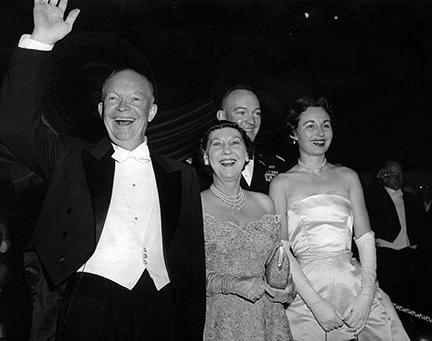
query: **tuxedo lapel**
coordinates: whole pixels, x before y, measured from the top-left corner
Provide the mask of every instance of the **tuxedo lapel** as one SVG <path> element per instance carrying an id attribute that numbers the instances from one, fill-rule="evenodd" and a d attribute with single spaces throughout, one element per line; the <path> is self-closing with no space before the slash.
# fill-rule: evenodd
<path id="1" fill-rule="evenodd" d="M 106 139 L 102 139 L 97 145 L 92 148 L 87 150 L 83 150 L 82 155 L 82 159 L 85 172 L 90 193 L 94 217 L 95 222 L 96 244 L 99 240 L 105 221 L 110 203 L 113 185 L 115 162 L 111 157 L 113 151 L 111 143 Z"/>
<path id="2" fill-rule="evenodd" d="M 157 185 L 161 214 L 162 232 L 164 248 L 167 249 L 171 243 L 177 227 L 180 215 L 181 205 L 182 185 L 181 174 L 180 170 L 173 169 L 167 161 L 156 154 L 151 153 L 151 157 Z"/>
<path id="3" fill-rule="evenodd" d="M 256 187 L 260 180 L 262 176 L 262 170 L 260 166 L 260 162 L 257 157 L 256 154 L 254 157 L 254 161 L 252 175 L 250 185 L 249 185 L 242 174 L 241 179 L 240 185 L 243 189 L 250 190 L 254 190 L 255 186 Z"/>
<path id="4" fill-rule="evenodd" d="M 241 176 L 240 185 L 243 189 L 250 190 L 250 186 L 249 185 L 245 179 L 243 175 Z M 252 182 L 251 183 L 252 185 Z"/>
<path id="5" fill-rule="evenodd" d="M 387 214 L 390 221 L 393 225 L 396 223 L 399 225 L 399 231 L 400 229 L 400 225 L 396 207 L 390 195 L 385 189 L 384 187 L 382 188 L 383 192 L 382 192 L 385 197 L 384 202 L 385 200 Z"/>
<path id="6" fill-rule="evenodd" d="M 388 230 L 387 233 L 390 233 L 391 237 L 388 241 L 393 241 L 398 235 L 401 229 L 399 218 L 396 207 L 389 193 L 382 186 L 383 200 L 383 204 L 384 208 L 383 213 L 386 220 L 386 225 Z"/>

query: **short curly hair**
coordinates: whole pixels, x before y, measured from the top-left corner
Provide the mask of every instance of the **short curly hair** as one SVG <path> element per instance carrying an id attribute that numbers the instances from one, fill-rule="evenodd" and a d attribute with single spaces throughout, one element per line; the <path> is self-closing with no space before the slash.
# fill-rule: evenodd
<path id="1" fill-rule="evenodd" d="M 210 166 L 204 164 L 204 155 L 206 152 L 209 140 L 209 136 L 213 131 L 225 128 L 232 128 L 237 130 L 240 132 L 243 142 L 245 145 L 247 153 L 250 159 L 252 159 L 254 154 L 254 147 L 252 142 L 244 130 L 239 127 L 236 123 L 224 120 L 220 120 L 209 128 L 202 136 L 200 140 L 200 150 L 199 157 L 201 164 L 205 166 L 208 170 L 212 170 Z"/>

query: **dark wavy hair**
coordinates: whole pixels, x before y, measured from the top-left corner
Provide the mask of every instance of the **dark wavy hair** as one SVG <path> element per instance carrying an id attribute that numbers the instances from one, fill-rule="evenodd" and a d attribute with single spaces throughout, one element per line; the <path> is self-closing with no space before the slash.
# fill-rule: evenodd
<path id="1" fill-rule="evenodd" d="M 328 114 L 333 124 L 334 118 L 334 114 L 333 110 L 326 97 L 322 96 L 318 97 L 309 97 L 305 96 L 296 100 L 291 107 L 288 114 L 286 118 L 286 123 L 291 134 L 297 129 L 300 117 L 300 115 L 304 112 L 310 107 L 320 107 L 324 109 Z"/>
<path id="2" fill-rule="evenodd" d="M 206 151 L 209 140 L 210 133 L 214 131 L 225 128 L 231 128 L 235 129 L 240 132 L 244 145 L 245 143 L 246 150 L 250 159 L 254 158 L 253 157 L 254 151 L 254 147 L 252 142 L 244 130 L 239 127 L 236 123 L 224 120 L 220 120 L 215 124 L 210 127 L 202 136 L 200 140 L 200 150 L 199 157 L 200 163 L 210 171 L 211 171 L 211 167 L 204 164 L 204 155 Z"/>

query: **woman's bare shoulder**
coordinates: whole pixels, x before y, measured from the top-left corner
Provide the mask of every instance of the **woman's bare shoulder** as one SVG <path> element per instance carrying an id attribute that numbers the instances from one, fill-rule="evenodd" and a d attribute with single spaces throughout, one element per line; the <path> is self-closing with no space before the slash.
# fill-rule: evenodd
<path id="1" fill-rule="evenodd" d="M 274 214 L 275 211 L 274 204 L 273 200 L 267 195 L 263 193 L 248 191 L 247 193 L 256 203 L 256 204 L 264 209 L 266 213 L 270 214 Z"/>
<path id="2" fill-rule="evenodd" d="M 296 180 L 296 178 L 301 174 L 298 171 L 296 165 L 289 170 L 283 173 L 279 173 L 276 177 L 274 177 L 271 183 L 272 186 L 272 184 L 276 184 L 279 186 L 284 185 L 288 185 L 292 182 Z"/>
<path id="3" fill-rule="evenodd" d="M 347 180 L 357 179 L 358 178 L 358 174 L 352 169 L 348 167 L 339 165 L 332 165 L 332 171 L 336 173 L 337 173 L 338 176 L 343 177 Z"/>

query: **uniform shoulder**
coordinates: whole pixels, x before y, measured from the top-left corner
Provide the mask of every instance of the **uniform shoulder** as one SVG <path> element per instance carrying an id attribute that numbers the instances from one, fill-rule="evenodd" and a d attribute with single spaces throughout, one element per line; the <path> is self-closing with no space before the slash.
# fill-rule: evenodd
<path id="1" fill-rule="evenodd" d="M 262 163 L 264 165 L 268 168 L 272 168 L 276 169 L 280 172 L 285 171 L 288 169 L 288 161 L 286 157 L 277 153 L 267 152 L 259 152 L 259 151 L 255 153 L 255 158 L 256 162 Z"/>

